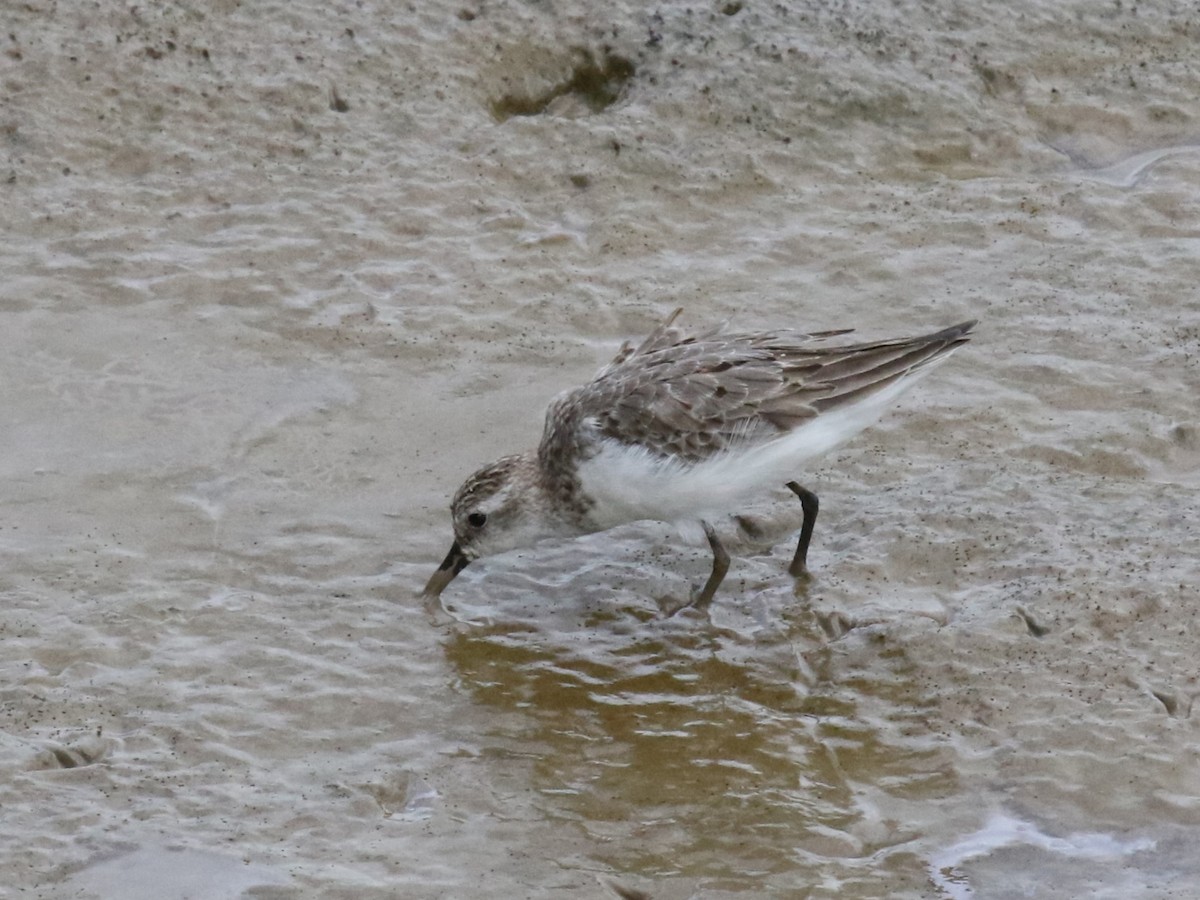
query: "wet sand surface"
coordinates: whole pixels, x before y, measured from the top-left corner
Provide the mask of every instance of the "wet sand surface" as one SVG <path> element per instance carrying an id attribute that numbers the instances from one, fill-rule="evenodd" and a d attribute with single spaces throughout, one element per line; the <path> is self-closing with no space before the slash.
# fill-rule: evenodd
<path id="1" fill-rule="evenodd" d="M 0 493 L 0 897 L 327 898 L 655 897 L 1148 898 L 1200 896 L 1200 344 L 1200 19 L 1181 3 L 839 4 L 581 4 L 168 3 L 135 7 L 38 0 L 7 6 L 0 38 L 0 366 L 4 390 Z M 786 576 L 800 509 L 786 491 L 754 512 L 763 534 L 740 547 L 711 616 L 660 614 L 707 574 L 708 549 L 657 523 L 542 546 L 471 565 L 444 594 L 445 614 L 430 618 L 416 595 L 449 546 L 448 497 L 478 464 L 536 443 L 545 406 L 678 306 L 694 326 L 856 328 L 865 338 L 913 334 L 978 317 L 978 336 L 875 427 L 800 476 L 823 500 L 806 585 Z"/>

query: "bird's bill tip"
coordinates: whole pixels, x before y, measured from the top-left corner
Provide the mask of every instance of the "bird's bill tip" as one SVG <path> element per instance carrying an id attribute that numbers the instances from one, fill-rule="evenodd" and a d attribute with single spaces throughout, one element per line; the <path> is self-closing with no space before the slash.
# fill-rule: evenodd
<path id="1" fill-rule="evenodd" d="M 456 540 L 440 566 L 426 584 L 422 594 L 423 598 L 427 600 L 437 599 L 445 588 L 470 561 Z"/>

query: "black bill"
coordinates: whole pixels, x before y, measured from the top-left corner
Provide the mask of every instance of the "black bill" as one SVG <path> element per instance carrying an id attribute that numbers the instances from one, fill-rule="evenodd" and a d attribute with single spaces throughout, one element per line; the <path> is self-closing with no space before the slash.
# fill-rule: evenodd
<path id="1" fill-rule="evenodd" d="M 423 597 L 427 599 L 436 599 L 450 582 L 456 577 L 459 572 L 469 564 L 470 560 L 463 552 L 458 542 L 455 540 L 448 554 L 439 568 L 429 580 L 424 588 Z"/>

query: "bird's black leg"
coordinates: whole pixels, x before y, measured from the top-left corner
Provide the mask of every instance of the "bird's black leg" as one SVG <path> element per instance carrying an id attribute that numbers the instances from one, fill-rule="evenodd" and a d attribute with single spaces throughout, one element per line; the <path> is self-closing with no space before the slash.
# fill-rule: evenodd
<path id="1" fill-rule="evenodd" d="M 819 507 L 818 498 L 814 493 L 794 482 L 788 482 L 786 486 L 795 493 L 801 502 L 803 511 L 803 519 L 797 547 L 793 560 L 789 568 L 789 574 L 795 577 L 808 574 L 807 563 L 807 554 Z"/>
<path id="2" fill-rule="evenodd" d="M 705 609 L 710 604 L 717 589 L 724 579 L 729 567 L 730 557 L 711 525 L 706 521 L 700 521 L 713 553 L 713 566 L 710 575 L 702 589 L 693 595 L 689 605 L 699 609 Z"/>

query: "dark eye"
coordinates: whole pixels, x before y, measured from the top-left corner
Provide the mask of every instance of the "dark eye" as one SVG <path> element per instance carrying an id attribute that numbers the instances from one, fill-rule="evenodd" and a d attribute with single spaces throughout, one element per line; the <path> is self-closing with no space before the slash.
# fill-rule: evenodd
<path id="1" fill-rule="evenodd" d="M 478 512 L 470 514 L 467 518 L 468 523 L 475 528 L 481 528 L 486 524 L 487 518 L 486 514 Z"/>

